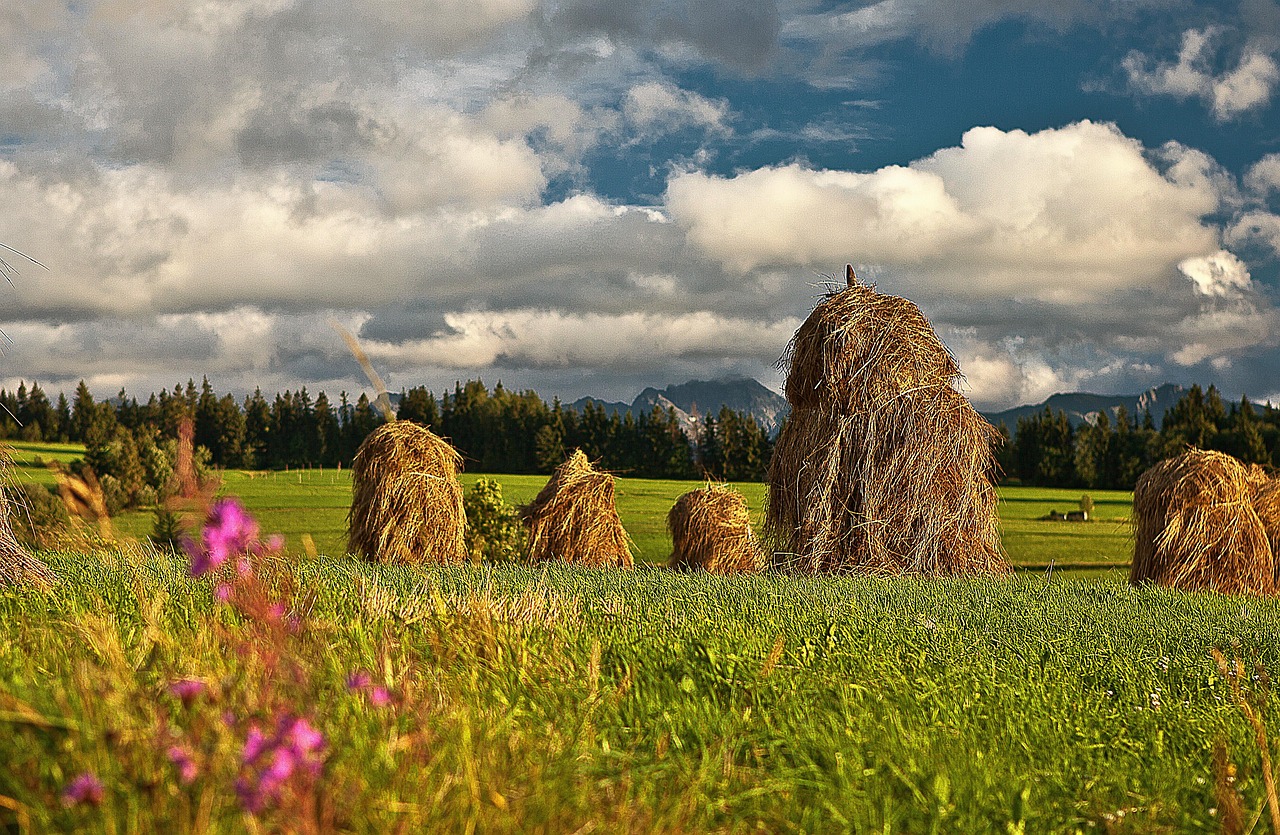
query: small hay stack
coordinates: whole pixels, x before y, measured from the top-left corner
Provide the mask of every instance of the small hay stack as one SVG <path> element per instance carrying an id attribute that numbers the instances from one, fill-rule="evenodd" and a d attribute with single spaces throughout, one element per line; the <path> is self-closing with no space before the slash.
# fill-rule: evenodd
<path id="1" fill-rule="evenodd" d="M 47 590 L 52 587 L 54 576 L 44 562 L 28 553 L 15 537 L 8 516 L 13 509 L 6 492 L 9 461 L 5 452 L 0 448 L 0 588 L 15 586 L 27 586 Z"/>
<path id="2" fill-rule="evenodd" d="M 778 439 L 770 467 L 766 524 L 778 567 L 808 573 L 863 571 L 880 573 L 944 575 L 1008 571 L 999 537 L 992 444 L 999 435 L 953 387 L 960 369 L 919 308 L 907 299 L 878 293 L 873 286 L 859 283 L 849 267 L 846 289 L 826 295 L 798 330 L 781 364 L 788 370 L 784 393 L 793 410 Z"/>
<path id="3" fill-rule="evenodd" d="M 531 562 L 559 561 L 592 566 L 613 566 L 629 568 L 634 565 L 630 539 L 622 525 L 615 503 L 615 480 L 612 474 L 596 470 L 581 450 L 576 451 L 557 468 L 547 484 L 531 502 L 520 509 L 522 520 L 528 528 L 528 549 Z"/>
<path id="4" fill-rule="evenodd" d="M 667 523 L 674 543 L 668 566 L 674 569 L 701 569 L 710 573 L 725 574 L 756 572 L 763 567 L 764 558 L 762 550 L 752 530 L 747 503 L 741 493 L 722 485 L 711 485 L 685 493 L 676 502 L 668 514 Z"/>
<path id="5" fill-rule="evenodd" d="M 353 498 L 348 518 L 349 551 L 374 561 L 393 563 L 457 563 L 466 560 L 464 496 L 458 477 L 462 458 L 448 442 L 410 421 L 390 421 L 372 432 L 361 445 L 352 464 Z"/>
<path id="6" fill-rule="evenodd" d="M 1275 559 L 1268 533 L 1254 506 L 1254 484 L 1261 484 L 1256 474 L 1228 454 L 1194 449 L 1156 464 L 1138 478 L 1134 494 L 1135 547 L 1129 582 L 1136 584 L 1152 583 L 1187 590 L 1211 590 L 1223 593 L 1266 595 L 1275 593 Z"/>

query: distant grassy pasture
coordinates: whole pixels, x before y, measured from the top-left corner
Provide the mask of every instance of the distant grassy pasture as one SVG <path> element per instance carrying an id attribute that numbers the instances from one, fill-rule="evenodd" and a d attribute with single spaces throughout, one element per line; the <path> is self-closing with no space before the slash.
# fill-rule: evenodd
<path id="1" fill-rule="evenodd" d="M 1043 521 L 1052 509 L 1062 512 L 1077 509 L 1081 490 L 1007 487 L 1000 489 L 1003 542 L 1012 562 L 1024 565 L 1099 565 L 1085 575 L 1123 577 L 1126 571 L 1114 567 L 1131 559 L 1131 544 L 1127 521 L 1132 507 L 1132 493 L 1123 491 L 1092 491 L 1096 520 L 1087 524 Z M 320 554 L 335 555 L 345 554 L 347 513 L 351 496 L 350 473 L 346 468 L 256 472 L 231 470 L 222 473 L 225 492 L 239 496 L 259 518 L 264 530 L 282 533 L 289 544 L 297 549 L 302 533 L 311 535 Z M 642 560 L 652 563 L 665 562 L 672 546 L 665 525 L 666 514 L 678 496 L 697 486 L 699 482 L 619 478 L 617 492 L 619 511 Z M 54 477 L 43 467 L 35 466 L 35 459 L 69 461 L 84 454 L 79 445 L 12 442 L 17 477 L 51 485 Z M 466 489 L 485 476 L 498 480 L 507 503 L 522 504 L 533 498 L 546 482 L 547 476 L 464 473 L 461 479 Z M 117 527 L 130 536 L 146 536 L 154 518 L 149 510 L 124 514 Z M 745 495 L 757 524 L 762 520 L 766 490 L 762 483 L 733 483 Z"/>

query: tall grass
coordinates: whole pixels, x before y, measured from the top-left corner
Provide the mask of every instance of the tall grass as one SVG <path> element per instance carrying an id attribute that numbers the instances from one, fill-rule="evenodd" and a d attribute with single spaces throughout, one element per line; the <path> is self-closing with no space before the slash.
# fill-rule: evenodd
<path id="1" fill-rule="evenodd" d="M 560 567 L 469 567 L 418 569 L 365 565 L 349 559 L 263 557 L 255 575 L 261 606 L 219 602 L 220 578 L 190 578 L 186 561 L 146 551 L 99 556 L 51 555 L 64 584 L 53 593 L 0 592 L 0 822 L 41 831 L 239 831 L 244 829 L 539 832 L 608 831 L 1217 831 L 1219 808 L 1214 749 L 1221 742 L 1246 819 L 1262 811 L 1267 798 L 1254 732 L 1211 654 L 1217 648 L 1274 672 L 1280 662 L 1280 603 L 1021 576 L 996 580 L 688 576 L 659 570 L 606 571 Z M 253 811 L 236 785 L 260 785 L 261 761 L 247 762 L 245 743 L 253 727 L 270 737 L 283 717 L 305 719 L 324 739 L 320 771 Z M 102 781 L 100 806 L 61 794 L 82 773 Z M 185 702 L 172 685 L 194 679 L 205 689 Z M 187 782 L 177 748 L 199 769 Z"/>

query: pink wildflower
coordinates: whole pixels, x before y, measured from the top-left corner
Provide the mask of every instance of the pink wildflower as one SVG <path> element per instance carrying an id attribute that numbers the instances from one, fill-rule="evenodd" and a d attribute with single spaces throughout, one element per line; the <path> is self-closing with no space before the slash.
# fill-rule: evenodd
<path id="1" fill-rule="evenodd" d="M 194 781 L 198 775 L 199 771 L 190 751 L 182 745 L 174 745 L 168 748 L 167 755 L 170 761 L 178 768 L 179 780 L 183 785 L 187 785 Z"/>
<path id="2" fill-rule="evenodd" d="M 259 525 L 236 498 L 228 498 L 217 501 L 209 512 L 198 544 L 189 539 L 184 540 L 183 546 L 191 557 L 191 575 L 200 576 L 218 567 L 230 559 L 235 559 L 237 571 L 242 575 L 250 572 L 251 566 L 248 556 L 262 554 L 266 549 L 259 539 Z M 277 547 L 273 536 L 271 548 Z"/>
<path id="3" fill-rule="evenodd" d="M 358 670 L 351 673 L 347 676 L 346 683 L 347 689 L 352 692 L 362 692 L 372 684 L 372 678 L 370 673 L 364 670 Z"/>
<path id="4" fill-rule="evenodd" d="M 70 781 L 64 788 L 62 794 L 62 801 L 65 806 L 70 807 L 82 804 L 97 806 L 103 802 L 105 791 L 101 781 L 91 772 L 82 772 Z"/>
<path id="5" fill-rule="evenodd" d="M 324 737 L 305 718 L 285 716 L 278 721 L 275 734 L 268 739 L 257 726 L 250 727 L 241 759 L 248 771 L 236 781 L 236 790 L 245 809 L 255 814 L 278 800 L 286 784 L 297 774 L 313 778 L 319 776 L 323 763 Z"/>
<path id="6" fill-rule="evenodd" d="M 198 679 L 179 679 L 170 683 L 166 689 L 168 693 L 180 699 L 184 706 L 190 706 L 207 688 L 206 682 Z"/>

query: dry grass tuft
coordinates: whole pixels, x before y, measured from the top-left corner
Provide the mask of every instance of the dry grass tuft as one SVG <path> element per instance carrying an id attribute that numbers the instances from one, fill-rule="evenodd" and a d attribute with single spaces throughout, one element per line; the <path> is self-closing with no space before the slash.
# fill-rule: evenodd
<path id="1" fill-rule="evenodd" d="M 529 557 L 534 562 L 557 560 L 582 565 L 633 567 L 630 538 L 623 527 L 616 508 L 614 475 L 595 469 L 581 450 L 576 451 L 557 468 L 546 485 L 534 500 L 520 509 L 522 521 L 527 525 Z"/>
<path id="2" fill-rule="evenodd" d="M 1254 487 L 1262 485 L 1261 470 L 1251 471 L 1231 456 L 1219 452 L 1191 449 L 1181 455 L 1158 463 L 1139 476 L 1134 493 L 1135 546 L 1130 578 L 1132 584 L 1152 583 L 1187 590 L 1212 590 L 1224 593 L 1265 595 L 1275 593 L 1275 560 L 1267 529 L 1254 506 Z"/>
<path id="3" fill-rule="evenodd" d="M 396 421 L 384 424 L 369 435 L 359 449 L 352 464 L 353 498 L 348 518 L 350 552 L 372 560 L 391 563 L 456 563 L 466 560 L 464 497 L 458 475 L 463 460 L 449 443 L 426 429 L 407 421 Z"/>
<path id="4" fill-rule="evenodd" d="M 826 295 L 798 330 L 782 362 L 788 369 L 785 392 L 793 410 L 779 437 L 770 466 L 766 528 L 776 548 L 778 566 L 808 573 L 859 571 L 899 574 L 956 574 L 1008 571 L 999 535 L 992 446 L 999 435 L 953 387 L 960 369 L 919 309 L 909 300 L 878 293 L 874 287 L 858 283 L 849 269 L 849 287 Z"/>
<path id="5" fill-rule="evenodd" d="M 688 492 L 679 497 L 667 516 L 667 524 L 673 540 L 673 550 L 668 565 L 675 569 L 701 569 L 718 575 L 759 571 L 763 566 L 764 554 L 752 530 L 747 503 L 742 494 L 723 485 L 710 484 L 705 487 Z"/>

